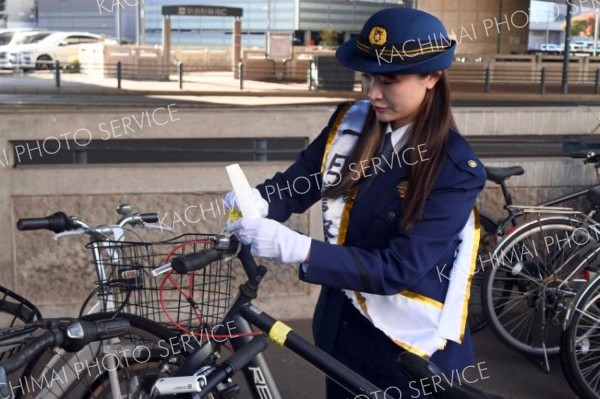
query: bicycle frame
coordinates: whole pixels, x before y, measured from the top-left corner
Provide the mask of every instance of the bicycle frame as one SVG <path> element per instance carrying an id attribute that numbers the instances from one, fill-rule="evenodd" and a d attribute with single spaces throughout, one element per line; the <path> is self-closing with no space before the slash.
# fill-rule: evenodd
<path id="1" fill-rule="evenodd" d="M 251 302 L 257 295 L 258 287 L 266 272 L 266 267 L 256 265 L 249 248 L 244 246 L 240 252 L 239 257 L 249 277 L 248 281 L 240 287 L 239 293 L 214 334 L 223 334 L 227 322 L 233 321 L 236 326 L 236 335 L 243 335 L 234 338 L 230 336 L 229 340 L 236 351 L 243 347 L 251 340 L 250 335 L 253 331 L 250 324 L 265 332 L 273 342 L 286 347 L 327 375 L 331 379 L 343 386 L 354 395 L 362 395 L 373 399 L 381 397 L 389 398 L 384 392 L 356 373 L 320 349 L 314 346 L 293 331 L 290 327 L 261 310 Z M 280 399 L 281 395 L 263 355 L 259 353 L 255 358 L 242 369 L 246 381 L 254 399 L 262 399 L 267 398 Z M 203 350 L 204 345 L 196 349 L 184 359 L 174 377 L 187 378 L 179 381 L 178 386 L 195 386 L 197 381 L 202 375 L 201 366 L 209 354 Z M 183 392 L 174 390 L 169 392 L 159 390 L 163 396 Z M 215 342 L 214 347 L 218 348 L 221 343 Z M 169 381 L 166 377 L 162 382 Z M 380 392 L 384 396 L 377 396 Z"/>

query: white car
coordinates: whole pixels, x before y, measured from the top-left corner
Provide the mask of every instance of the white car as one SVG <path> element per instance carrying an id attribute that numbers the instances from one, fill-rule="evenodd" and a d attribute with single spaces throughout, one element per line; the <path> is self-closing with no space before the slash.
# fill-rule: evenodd
<path id="1" fill-rule="evenodd" d="M 51 32 L 47 32 L 22 29 L 20 30 L 7 30 L 0 32 L 0 68 L 4 69 L 8 68 L 13 69 L 13 63 L 9 61 L 8 53 L 13 46 L 36 42 L 48 36 Z"/>
<path id="2" fill-rule="evenodd" d="M 53 32 L 38 42 L 33 43 L 11 46 L 9 56 L 12 61 L 20 63 L 20 67 L 24 69 L 52 69 L 57 59 L 63 67 L 70 63 L 78 60 L 80 44 L 99 43 L 116 44 L 116 40 L 108 39 L 99 35 L 83 32 Z"/>

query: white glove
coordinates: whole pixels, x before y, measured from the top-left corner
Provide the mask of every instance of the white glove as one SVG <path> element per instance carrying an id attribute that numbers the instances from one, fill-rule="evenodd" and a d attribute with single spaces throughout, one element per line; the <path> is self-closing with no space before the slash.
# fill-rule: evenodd
<path id="1" fill-rule="evenodd" d="M 258 189 L 254 188 L 252 190 L 255 201 L 258 208 L 262 217 L 267 217 L 269 209 L 269 205 L 267 201 L 262 197 Z M 224 204 L 228 211 L 234 208 L 239 208 L 239 204 L 237 204 L 236 197 L 234 191 L 230 191 L 225 195 L 224 200 Z"/>
<path id="2" fill-rule="evenodd" d="M 243 243 L 251 246 L 251 251 L 253 255 L 271 258 L 275 258 L 282 262 L 289 263 L 297 263 L 306 261 L 310 251 L 311 243 L 311 238 L 292 230 L 278 222 L 271 219 L 253 219 L 243 218 L 230 224 L 226 228 L 227 231 L 238 236 Z"/>

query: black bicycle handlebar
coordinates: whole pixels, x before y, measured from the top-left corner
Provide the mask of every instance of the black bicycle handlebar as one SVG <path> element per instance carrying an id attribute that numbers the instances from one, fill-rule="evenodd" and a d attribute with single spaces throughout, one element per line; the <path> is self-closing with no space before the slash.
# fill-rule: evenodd
<path id="1" fill-rule="evenodd" d="M 433 396 L 437 399 L 505 399 L 501 396 L 488 393 L 455 381 L 452 377 L 448 383 L 448 378 L 443 378 L 444 374 L 443 370 L 434 364 L 427 360 L 410 352 L 406 351 L 399 356 L 398 364 L 402 371 L 414 381 L 422 381 L 431 380 L 436 388 Z"/>
<path id="2" fill-rule="evenodd" d="M 146 223 L 157 223 L 159 220 L 159 215 L 156 213 L 142 213 L 138 215 L 142 221 Z"/>
<path id="3" fill-rule="evenodd" d="M 183 274 L 199 270 L 205 267 L 209 264 L 220 259 L 224 252 L 224 250 L 213 248 L 209 248 L 193 253 L 177 257 L 171 260 L 171 267 L 176 273 Z"/>
<path id="4" fill-rule="evenodd" d="M 25 218 L 17 220 L 17 228 L 22 231 L 27 230 L 36 230 L 45 229 L 50 230 L 56 233 L 59 233 L 73 228 L 71 220 L 64 212 L 57 212 L 47 217 L 37 218 Z"/>
<path id="5" fill-rule="evenodd" d="M 93 321 L 87 321 L 75 319 L 64 318 L 62 319 L 51 319 L 43 320 L 41 323 L 48 331 L 34 339 L 9 359 L 0 363 L 0 397 L 9 397 L 4 390 L 8 388 L 6 376 L 20 369 L 36 357 L 40 356 L 43 351 L 51 347 L 59 346 L 69 351 L 75 351 L 92 342 L 116 337 L 124 334 L 130 329 L 130 323 L 128 319 L 122 319 L 118 318 L 105 320 Z"/>
<path id="6" fill-rule="evenodd" d="M 584 159 L 584 164 L 591 163 L 599 164 L 600 162 L 600 153 L 596 153 L 592 151 L 590 151 L 586 153 L 574 153 L 570 154 L 571 158 L 578 159 Z"/>
<path id="7" fill-rule="evenodd" d="M 266 349 L 268 344 L 266 337 L 261 335 L 256 337 L 239 349 L 230 357 L 218 366 L 206 376 L 206 383 L 202 389 L 203 393 L 199 395 L 203 398 L 208 394 L 215 389 L 218 384 L 226 380 L 242 369 L 260 353 Z"/>

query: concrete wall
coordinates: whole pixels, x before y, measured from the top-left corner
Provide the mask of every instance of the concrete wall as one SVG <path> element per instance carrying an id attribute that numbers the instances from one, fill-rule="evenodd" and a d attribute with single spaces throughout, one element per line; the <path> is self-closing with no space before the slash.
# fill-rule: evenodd
<path id="1" fill-rule="evenodd" d="M 31 299 L 50 315 L 74 314 L 93 284 L 95 273 L 89 263 L 89 256 L 83 248 L 84 238 L 69 238 L 56 242 L 51 240 L 52 232 L 18 232 L 14 226 L 17 218 L 41 216 L 60 210 L 76 215 L 93 224 L 116 221 L 115 207 L 122 202 L 131 202 L 139 212 L 158 211 L 165 225 L 172 225 L 182 232 L 215 232 L 221 229 L 224 219 L 223 215 L 207 209 L 220 200 L 229 187 L 223 164 L 80 165 L 23 167 L 0 167 L 0 232 L 0 283 Z M 180 108 L 175 105 L 174 121 L 162 126 L 147 127 L 122 138 L 274 137 L 290 136 L 314 138 L 326 123 L 333 106 L 317 106 L 253 108 Z M 488 135 L 523 134 L 543 135 L 592 133 L 597 126 L 600 108 L 571 107 L 567 108 L 461 108 L 455 110 L 457 122 L 465 135 Z M 50 108 L 3 108 L 0 112 L 0 161 L 5 165 L 4 150 L 12 165 L 9 141 L 43 139 L 86 127 L 97 139 L 105 134 L 97 129 L 100 124 L 153 111 L 154 107 L 88 107 Z M 525 167 L 527 175 L 511 179 L 510 186 L 515 190 L 515 203 L 534 203 L 561 192 L 569 192 L 579 187 L 596 182 L 595 173 L 578 160 L 562 159 L 488 159 L 485 164 L 504 165 L 519 163 Z M 259 301 L 267 310 L 286 317 L 310 317 L 319 287 L 298 282 L 296 267 L 272 264 Z M 286 167 L 287 162 L 255 162 L 242 164 L 252 185 Z M 317 238 L 321 236 L 320 211 L 318 204 L 308 214 L 297 216 L 290 222 L 292 226 Z M 499 190 L 492 184 L 479 199 L 483 212 L 499 213 Z M 187 220 L 180 215 L 191 205 L 198 206 Z M 207 211 L 200 222 L 199 206 Z"/>

